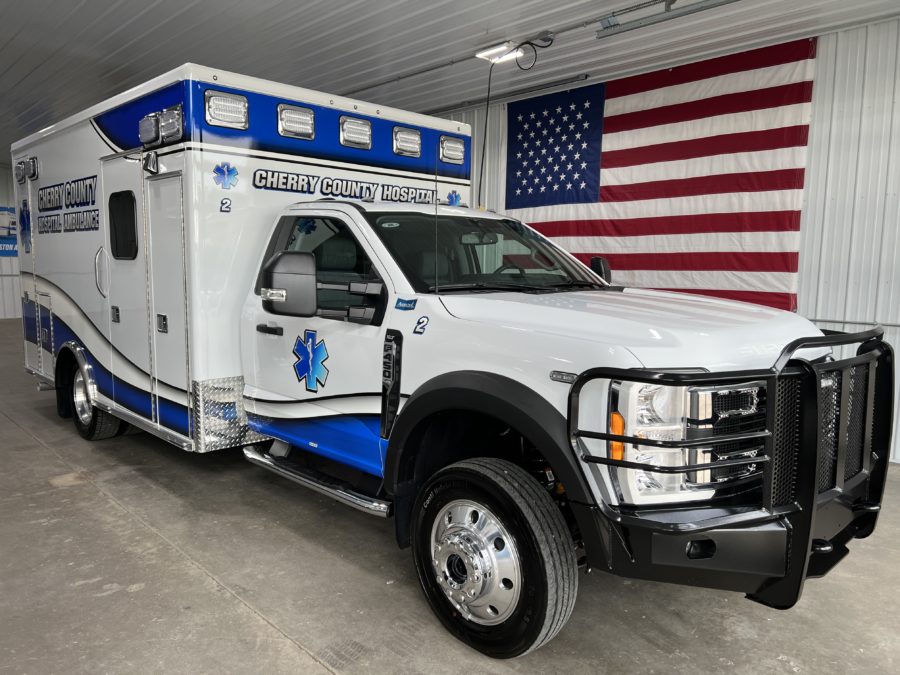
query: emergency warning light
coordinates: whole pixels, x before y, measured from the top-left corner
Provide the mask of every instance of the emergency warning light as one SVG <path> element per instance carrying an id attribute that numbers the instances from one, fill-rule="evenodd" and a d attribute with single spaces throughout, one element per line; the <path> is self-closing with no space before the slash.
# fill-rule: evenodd
<path id="1" fill-rule="evenodd" d="M 440 160 L 446 162 L 456 164 L 463 164 L 465 157 L 465 145 L 462 139 L 448 136 L 441 136 L 440 141 Z"/>
<path id="2" fill-rule="evenodd" d="M 237 129 L 248 129 L 248 102 L 246 97 L 233 94 L 228 94 L 207 89 L 205 93 L 205 100 L 206 122 L 211 125 L 219 126 Z"/>
<path id="3" fill-rule="evenodd" d="M 340 143 L 345 146 L 366 149 L 371 149 L 372 136 L 371 125 L 370 121 L 345 116 L 340 116 Z"/>
<path id="4" fill-rule="evenodd" d="M 283 136 L 312 140 L 315 135 L 315 121 L 314 110 L 307 108 L 282 104 L 278 106 L 278 132 Z"/>
<path id="5" fill-rule="evenodd" d="M 407 156 L 418 157 L 421 155 L 421 133 L 417 130 L 398 126 L 393 128 L 393 149 L 395 154 Z"/>

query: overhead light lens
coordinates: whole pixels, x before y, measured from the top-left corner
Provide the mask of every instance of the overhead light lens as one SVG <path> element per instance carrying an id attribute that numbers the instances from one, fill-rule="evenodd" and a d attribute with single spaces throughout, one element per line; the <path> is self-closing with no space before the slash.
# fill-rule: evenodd
<path id="1" fill-rule="evenodd" d="M 38 159 L 35 157 L 31 157 L 26 160 L 25 165 L 25 172 L 28 179 L 32 181 L 38 179 Z"/>
<path id="2" fill-rule="evenodd" d="M 340 141 L 342 145 L 364 149 L 370 149 L 372 141 L 371 123 L 369 121 L 345 116 L 341 116 L 340 121 Z"/>
<path id="3" fill-rule="evenodd" d="M 420 157 L 421 153 L 421 135 L 420 131 L 412 129 L 400 127 L 394 127 L 393 134 L 393 147 L 395 154 L 416 157 Z"/>
<path id="4" fill-rule="evenodd" d="M 299 138 L 310 140 L 314 138 L 315 132 L 315 122 L 314 111 L 308 108 L 292 106 L 285 104 L 278 105 L 278 123 L 279 133 L 284 136 Z"/>
<path id="5" fill-rule="evenodd" d="M 206 120 L 208 124 L 237 129 L 246 129 L 248 125 L 248 103 L 247 98 L 243 96 L 207 90 L 205 95 L 206 113 Z"/>
<path id="6" fill-rule="evenodd" d="M 465 146 L 464 141 L 458 138 L 447 136 L 441 136 L 440 141 L 440 159 L 446 163 L 461 164 L 465 161 Z"/>
<path id="7" fill-rule="evenodd" d="M 140 143 L 145 147 L 151 147 L 159 143 L 160 139 L 159 126 L 159 117 L 158 113 L 151 113 L 142 118 L 139 122 L 139 126 L 138 130 Z"/>
<path id="8" fill-rule="evenodd" d="M 16 163 L 14 171 L 15 178 L 18 183 L 24 183 L 26 179 L 25 172 L 25 161 L 21 161 Z"/>
<path id="9" fill-rule="evenodd" d="M 516 49 L 516 43 L 512 41 L 508 41 L 479 51 L 474 55 L 478 58 L 494 63 L 499 63 L 520 57 L 523 53 L 521 49 Z"/>
<path id="10" fill-rule="evenodd" d="M 162 143 L 171 142 L 181 140 L 183 131 L 182 118 L 182 110 L 180 104 L 178 106 L 164 110 L 159 115 L 159 135 Z"/>

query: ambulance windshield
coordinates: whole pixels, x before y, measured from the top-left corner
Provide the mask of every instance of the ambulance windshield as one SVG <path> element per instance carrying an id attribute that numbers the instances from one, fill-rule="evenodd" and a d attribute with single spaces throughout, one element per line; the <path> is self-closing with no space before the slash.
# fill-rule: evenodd
<path id="1" fill-rule="evenodd" d="M 602 281 L 569 257 L 539 234 L 515 220 L 404 212 L 392 213 L 377 212 L 366 214 L 373 228 L 397 262 L 417 292 L 489 292 L 494 291 L 547 292 L 607 287 Z"/>

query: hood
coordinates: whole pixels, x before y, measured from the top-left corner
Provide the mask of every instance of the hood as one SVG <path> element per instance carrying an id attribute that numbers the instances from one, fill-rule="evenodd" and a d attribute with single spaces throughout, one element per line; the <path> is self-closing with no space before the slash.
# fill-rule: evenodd
<path id="1" fill-rule="evenodd" d="M 507 293 L 449 294 L 439 297 L 450 314 L 463 320 L 504 325 L 510 328 L 542 334 L 567 337 L 627 348 L 646 368 L 676 368 L 701 367 L 713 371 L 770 367 L 786 344 L 799 337 L 822 335 L 810 321 L 792 313 L 746 303 L 729 301 L 694 295 L 629 288 L 622 291 L 584 291 L 545 294 Z M 805 350 L 803 356 L 812 359 L 828 351 L 821 349 L 816 351 Z"/>

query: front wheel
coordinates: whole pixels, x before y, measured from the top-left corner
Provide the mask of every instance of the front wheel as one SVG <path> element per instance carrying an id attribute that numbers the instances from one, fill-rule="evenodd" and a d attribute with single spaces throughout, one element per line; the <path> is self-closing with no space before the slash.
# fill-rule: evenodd
<path id="1" fill-rule="evenodd" d="M 453 464 L 434 474 L 418 495 L 412 527 L 413 555 L 421 584 L 431 607 L 446 628 L 458 638 L 483 653 L 496 658 L 512 658 L 541 647 L 558 633 L 570 616 L 577 592 L 577 566 L 573 542 L 563 515 L 550 495 L 522 468 L 504 460 L 481 458 Z"/>
<path id="2" fill-rule="evenodd" d="M 78 433 L 84 438 L 90 440 L 99 440 L 113 437 L 119 434 L 123 429 L 125 424 L 109 413 L 99 409 L 92 405 L 89 393 L 88 381 L 81 369 L 76 367 L 73 374 L 70 393 L 72 417 Z"/>

